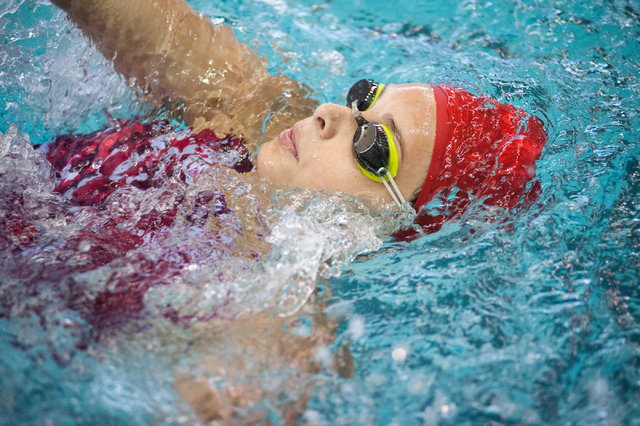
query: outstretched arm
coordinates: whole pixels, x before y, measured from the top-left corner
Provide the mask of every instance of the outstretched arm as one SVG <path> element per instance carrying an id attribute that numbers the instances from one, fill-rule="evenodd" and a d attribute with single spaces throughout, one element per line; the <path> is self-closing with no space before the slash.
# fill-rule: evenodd
<path id="1" fill-rule="evenodd" d="M 213 26 L 207 18 L 195 12 L 185 1 L 178 0 L 51 0 L 68 13 L 70 18 L 96 45 L 105 57 L 112 60 L 117 71 L 150 94 L 155 101 L 164 100 L 183 106 L 177 110 L 187 124 L 192 125 L 198 130 L 207 126 L 217 131 L 233 131 L 253 141 L 262 136 L 263 122 L 270 112 L 281 111 L 285 112 L 266 123 L 266 133 L 274 133 L 311 113 L 314 103 L 300 84 L 284 76 L 271 76 L 259 57 L 236 39 L 231 28 L 223 25 Z M 291 104 L 288 108 L 284 103 L 285 99 Z"/>

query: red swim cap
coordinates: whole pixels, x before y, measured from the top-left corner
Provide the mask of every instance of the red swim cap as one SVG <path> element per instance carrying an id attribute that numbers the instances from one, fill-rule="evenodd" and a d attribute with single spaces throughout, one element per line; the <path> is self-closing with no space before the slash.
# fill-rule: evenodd
<path id="1" fill-rule="evenodd" d="M 446 85 L 433 86 L 437 111 L 436 135 L 433 153 L 426 179 L 414 208 L 419 212 L 414 221 L 426 233 L 438 231 L 445 222 L 462 214 L 473 198 L 480 199 L 486 204 L 510 209 L 514 207 L 526 191 L 526 186 L 535 176 L 536 162 L 547 140 L 547 135 L 541 120 L 511 105 L 499 103 L 487 95 L 474 95 L 464 89 Z M 444 204 L 435 213 L 419 209 L 440 192 L 443 196 Z M 401 229 L 394 234 L 395 239 L 412 240 L 418 236 L 418 232 L 413 227 Z M 457 190 L 452 200 L 447 197 Z"/>
<path id="2" fill-rule="evenodd" d="M 436 131 L 434 147 L 428 172 L 422 189 L 414 207 L 417 212 L 422 205 L 427 203 L 433 197 L 433 188 L 436 184 L 436 181 L 442 169 L 442 165 L 446 142 L 449 140 L 449 115 L 447 105 L 447 96 L 443 89 L 438 86 L 432 85 L 436 101 L 436 112 L 437 116 L 436 123 Z"/>

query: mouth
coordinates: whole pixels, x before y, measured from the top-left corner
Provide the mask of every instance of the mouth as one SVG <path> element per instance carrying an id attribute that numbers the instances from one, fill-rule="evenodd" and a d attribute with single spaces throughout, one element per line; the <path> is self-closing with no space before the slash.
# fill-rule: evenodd
<path id="1" fill-rule="evenodd" d="M 278 139 L 280 146 L 290 153 L 298 160 L 298 153 L 295 141 L 295 137 L 294 128 L 293 128 L 282 131 L 278 137 Z"/>

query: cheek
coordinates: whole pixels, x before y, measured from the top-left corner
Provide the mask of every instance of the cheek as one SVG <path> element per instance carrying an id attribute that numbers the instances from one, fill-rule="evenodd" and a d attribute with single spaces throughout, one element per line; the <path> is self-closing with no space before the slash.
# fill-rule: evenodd
<path id="1" fill-rule="evenodd" d="M 315 150 L 302 162 L 293 161 L 288 163 L 280 151 L 277 141 L 270 141 L 261 147 L 257 156 L 257 170 L 259 175 L 270 179 L 273 183 L 295 187 L 312 188 L 331 192 L 338 190 L 355 195 L 376 193 L 377 185 L 368 179 L 360 172 L 354 159 L 344 150 L 337 147 L 328 145 L 321 149 Z"/>
<path id="2" fill-rule="evenodd" d="M 362 183 L 361 179 L 363 176 L 355 166 L 355 162 L 350 158 L 346 158 L 335 155 L 326 155 L 311 168 L 308 171 L 312 171 L 312 175 L 307 175 L 307 180 L 314 179 L 307 185 L 317 189 L 323 189 L 329 192 L 340 190 L 354 195 L 362 189 Z"/>

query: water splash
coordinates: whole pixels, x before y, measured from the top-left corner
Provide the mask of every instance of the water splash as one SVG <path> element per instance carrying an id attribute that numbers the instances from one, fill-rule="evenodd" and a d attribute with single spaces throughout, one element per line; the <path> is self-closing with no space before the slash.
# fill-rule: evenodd
<path id="1" fill-rule="evenodd" d="M 51 192 L 49 171 L 25 148 L 29 139 L 8 127 L 13 121 L 37 143 L 78 124 L 96 130 L 106 122 L 101 108 L 119 111 L 133 109 L 129 90 L 52 8 L 38 3 L 37 11 L 54 17 L 37 25 L 26 2 L 17 10 L 21 17 L 12 28 L 5 12 L 0 23 L 10 39 L 2 67 L 2 167 L 22 183 L 15 188 L 3 178 L 2 202 L 35 222 L 12 223 L 11 243 L 21 254 L 1 249 L 1 411 L 26 424 L 46 417 L 58 423 L 112 421 L 123 424 L 174 423 L 183 415 L 172 392 L 172 365 L 198 369 L 188 325 L 215 313 L 230 316 L 279 308 L 285 313 L 305 299 L 313 273 L 332 295 L 326 315 L 344 321 L 332 345 L 322 351 L 324 362 L 348 344 L 356 366 L 353 378 L 343 379 L 323 369 L 303 418 L 311 424 L 559 424 L 635 424 L 640 419 L 638 376 L 638 163 L 638 7 L 632 2 L 466 2 L 456 5 L 417 2 L 376 17 L 370 10 L 388 10 L 382 3 L 357 4 L 289 2 L 281 15 L 268 2 L 212 3 L 193 1 L 194 6 L 233 25 L 244 40 L 259 39 L 273 71 L 282 68 L 313 87 L 324 86 L 322 99 L 340 103 L 353 81 L 364 76 L 387 82 L 448 82 L 478 90 L 548 118 L 550 137 L 537 171 L 543 190 L 539 201 L 525 210 L 503 213 L 476 207 L 438 233 L 406 244 L 383 242 L 387 221 L 374 221 L 349 197 L 293 191 L 276 192 L 272 210 L 246 196 L 260 187 L 250 179 L 232 187 L 211 183 L 189 190 L 177 182 L 167 187 L 169 194 L 123 190 L 105 210 L 75 209 L 69 217 L 59 213 L 69 207 Z M 69 268 L 88 264 L 91 243 L 81 232 L 131 213 L 121 225 L 128 231 L 155 209 L 167 215 L 183 195 L 185 202 L 175 212 L 180 222 L 122 257 L 63 279 Z M 162 283 L 146 291 L 135 329 L 104 336 L 95 344 L 84 304 L 92 304 L 103 290 L 115 286 L 112 276 L 138 282 L 160 272 Z M 231 210 L 219 241 L 208 238 L 208 221 L 195 227 L 185 217 L 200 218 L 199 192 L 217 189 Z M 303 262 L 288 248 L 287 235 L 309 242 Z M 287 288 L 279 295 L 271 278 L 283 270 Z M 239 229 L 259 248 L 252 252 L 238 242 Z M 79 77 L 79 91 L 66 105 L 65 93 Z M 236 179 L 225 171 L 212 170 L 212 180 Z M 27 202 L 34 210 L 21 207 L 22 188 L 28 188 Z M 241 291 L 250 287 L 263 293 L 252 299 Z M 76 238 L 77 249 L 65 251 L 63 242 Z M 397 347 L 406 351 L 401 364 L 392 355 Z M 51 91 L 46 80 L 48 65 L 54 66 Z M 332 56 L 340 58 L 338 73 L 331 73 Z M 69 72 L 63 63 L 85 62 Z M 42 264 L 59 267 L 42 276 Z M 107 81 L 109 89 L 96 88 L 94 81 Z M 329 53 L 308 62 L 314 51 Z M 63 50 L 51 49 L 59 35 Z M 103 262 L 118 252 L 105 250 Z M 238 304 L 224 304 L 230 294 Z M 267 379 L 280 380 L 276 370 Z M 59 100 L 65 108 L 54 111 Z"/>

